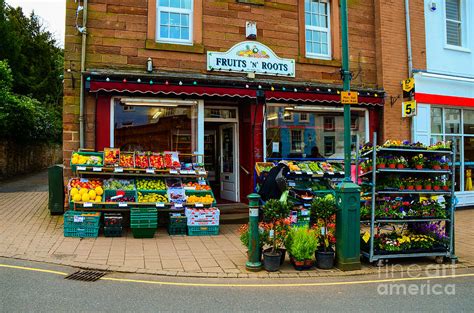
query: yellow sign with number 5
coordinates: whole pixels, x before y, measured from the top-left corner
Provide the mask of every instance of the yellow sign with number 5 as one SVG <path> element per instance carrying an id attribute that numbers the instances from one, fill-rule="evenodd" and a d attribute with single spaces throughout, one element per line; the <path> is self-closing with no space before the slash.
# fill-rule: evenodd
<path id="1" fill-rule="evenodd" d="M 402 102 L 402 117 L 408 117 L 415 116 L 417 112 L 416 107 L 416 101 L 414 100 L 412 101 L 410 101 Z"/>

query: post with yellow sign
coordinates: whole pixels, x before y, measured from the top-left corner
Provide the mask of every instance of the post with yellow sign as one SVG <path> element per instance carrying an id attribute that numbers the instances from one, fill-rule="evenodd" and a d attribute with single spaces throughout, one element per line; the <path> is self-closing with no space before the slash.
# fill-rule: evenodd
<path id="1" fill-rule="evenodd" d="M 408 117 L 415 116 L 417 112 L 416 107 L 416 101 L 414 100 L 410 100 L 412 101 L 408 101 L 402 102 L 402 117 Z"/>
<path id="2" fill-rule="evenodd" d="M 416 102 L 413 98 L 415 89 L 415 82 L 414 78 L 409 78 L 402 81 L 403 99 L 404 99 L 408 100 L 402 102 L 402 117 L 409 117 L 416 116 L 417 112 L 416 107 Z"/>

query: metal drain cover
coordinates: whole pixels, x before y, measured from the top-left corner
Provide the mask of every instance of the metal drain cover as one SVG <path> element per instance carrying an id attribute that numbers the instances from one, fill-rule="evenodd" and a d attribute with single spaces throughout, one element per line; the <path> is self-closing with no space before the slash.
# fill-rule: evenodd
<path id="1" fill-rule="evenodd" d="M 93 282 L 96 281 L 102 277 L 106 274 L 105 272 L 86 270 L 80 270 L 76 272 L 69 275 L 65 277 L 65 279 L 81 281 Z"/>

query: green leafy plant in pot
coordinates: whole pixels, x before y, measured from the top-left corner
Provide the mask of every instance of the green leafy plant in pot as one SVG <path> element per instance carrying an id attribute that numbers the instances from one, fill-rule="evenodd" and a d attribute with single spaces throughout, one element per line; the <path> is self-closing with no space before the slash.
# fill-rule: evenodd
<path id="1" fill-rule="evenodd" d="M 319 247 L 316 253 L 316 258 L 318 268 L 328 269 L 334 267 L 334 257 L 335 253 L 333 248 L 335 243 L 335 222 L 334 224 L 336 209 L 336 204 L 334 196 L 331 194 L 314 199 L 311 205 L 311 213 L 313 216 L 313 220 L 317 221 L 315 226 L 317 230 L 319 241 Z"/>
<path id="2" fill-rule="evenodd" d="M 267 223 L 267 227 L 269 232 L 269 241 L 271 248 L 270 250 L 265 250 L 263 254 L 263 260 L 264 268 L 268 271 L 275 271 L 279 270 L 281 257 L 281 252 L 279 249 L 283 244 L 286 238 L 290 222 L 289 223 L 288 217 L 291 207 L 286 201 L 282 201 L 271 199 L 264 204 L 263 209 L 264 222 Z"/>
<path id="3" fill-rule="evenodd" d="M 309 229 L 305 227 L 295 227 L 291 229 L 285 242 L 285 245 L 289 252 L 291 261 L 296 270 L 302 270 L 311 268 L 314 264 L 313 257 L 318 245 L 318 237 L 314 229 Z"/>

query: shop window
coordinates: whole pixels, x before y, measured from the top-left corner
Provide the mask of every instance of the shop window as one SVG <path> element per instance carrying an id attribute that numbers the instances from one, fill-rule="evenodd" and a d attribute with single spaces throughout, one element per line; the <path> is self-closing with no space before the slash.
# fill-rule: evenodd
<path id="1" fill-rule="evenodd" d="M 300 113 L 300 116 L 299 121 L 302 122 L 309 122 L 309 115 L 306 113 Z"/>
<path id="2" fill-rule="evenodd" d="M 445 132 L 449 134 L 459 134 L 460 132 L 460 117 L 461 117 L 459 109 L 445 109 Z"/>
<path id="3" fill-rule="evenodd" d="M 474 136 L 470 137 L 465 137 L 464 140 L 464 173 L 465 177 L 464 182 L 464 191 L 474 191 L 473 182 L 472 182 L 474 174 Z"/>
<path id="4" fill-rule="evenodd" d="M 464 130 L 464 134 L 474 134 L 474 111 L 472 110 L 464 110 L 463 113 L 463 122 L 464 120 L 463 126 Z"/>
<path id="5" fill-rule="evenodd" d="M 204 117 L 207 119 L 235 119 L 237 115 L 236 109 L 232 108 L 227 109 L 211 108 L 205 108 L 204 111 Z"/>
<path id="6" fill-rule="evenodd" d="M 440 108 L 432 108 L 431 111 L 431 132 L 435 134 L 440 134 L 443 132 L 442 127 L 442 109 Z"/>
<path id="7" fill-rule="evenodd" d="M 187 44 L 191 44 L 193 40 L 193 0 L 157 0 L 157 28 L 156 33 L 158 42 Z"/>
<path id="8" fill-rule="evenodd" d="M 328 0 L 305 0 L 305 35 L 306 57 L 311 58 L 325 59 L 327 60 L 331 59 L 330 12 L 330 6 Z"/>
<path id="9" fill-rule="evenodd" d="M 291 152 L 302 152 L 303 135 L 303 131 L 301 130 L 291 130 Z"/>
<path id="10" fill-rule="evenodd" d="M 358 130 L 359 126 L 359 120 L 357 116 L 351 116 L 351 130 L 356 131 Z"/>
<path id="11" fill-rule="evenodd" d="M 197 149 L 197 105 L 186 105 L 174 104 L 165 105 L 155 104 L 148 106 L 138 105 L 130 105 L 134 110 L 125 109 L 129 106 L 123 104 L 117 100 L 114 107 L 114 113 L 113 146 L 119 148 L 124 151 L 178 151 L 182 153 L 194 153 Z"/>
<path id="12" fill-rule="evenodd" d="M 293 112 L 285 111 L 283 113 L 283 120 L 287 122 L 292 122 L 294 120 L 294 116 Z"/>
<path id="13" fill-rule="evenodd" d="M 335 117 L 329 116 L 331 117 L 324 117 L 324 131 L 334 131 L 335 129 Z"/>
<path id="14" fill-rule="evenodd" d="M 335 142 L 336 144 L 335 136 L 324 136 L 324 155 L 326 156 L 330 156 L 334 154 L 335 152 Z"/>
<path id="15" fill-rule="evenodd" d="M 462 39 L 462 13 L 461 0 L 446 0 L 445 16 L 446 18 L 446 41 L 448 45 L 459 46 L 460 48 L 463 44 Z"/>

